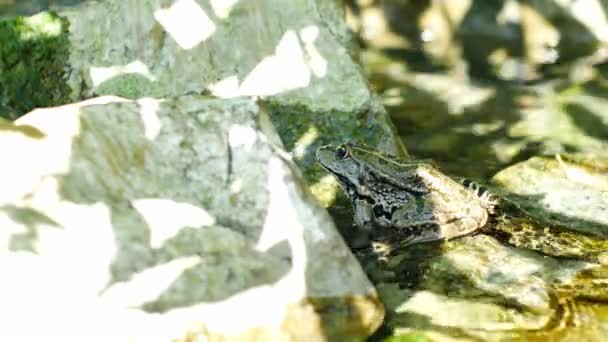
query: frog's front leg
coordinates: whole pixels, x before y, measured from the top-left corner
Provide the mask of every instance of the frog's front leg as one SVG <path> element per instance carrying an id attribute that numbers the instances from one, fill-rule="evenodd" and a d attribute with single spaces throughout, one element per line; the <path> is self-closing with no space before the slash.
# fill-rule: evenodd
<path id="1" fill-rule="evenodd" d="M 354 211 L 355 209 L 354 218 L 354 223 L 358 228 L 352 239 L 349 241 L 352 248 L 360 248 L 368 246 L 370 243 L 370 238 L 371 232 L 373 228 L 373 218 L 372 207 L 366 200 L 362 199 L 358 199 L 354 201 Z"/>
<path id="2" fill-rule="evenodd" d="M 372 206 L 364 200 L 356 199 L 354 207 L 355 213 L 354 218 L 355 224 L 360 228 L 364 230 L 371 231 L 373 225 Z"/>

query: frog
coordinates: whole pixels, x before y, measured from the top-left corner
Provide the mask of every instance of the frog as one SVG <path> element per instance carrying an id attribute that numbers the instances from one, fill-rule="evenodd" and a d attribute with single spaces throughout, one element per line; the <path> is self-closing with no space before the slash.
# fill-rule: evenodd
<path id="1" fill-rule="evenodd" d="M 365 238 L 356 244 L 358 248 L 368 244 L 370 234 L 379 229 L 388 231 L 397 236 L 402 247 L 418 243 L 452 239 L 471 234 L 477 231 L 488 223 L 489 219 L 496 211 L 499 201 L 487 188 L 465 179 L 456 179 L 446 175 L 431 163 L 425 160 L 400 160 L 395 157 L 376 151 L 365 145 L 346 143 L 339 145 L 328 145 L 320 147 L 316 152 L 316 158 L 321 167 L 337 178 L 338 182 L 351 202 L 354 210 L 354 224 L 365 233 Z"/>

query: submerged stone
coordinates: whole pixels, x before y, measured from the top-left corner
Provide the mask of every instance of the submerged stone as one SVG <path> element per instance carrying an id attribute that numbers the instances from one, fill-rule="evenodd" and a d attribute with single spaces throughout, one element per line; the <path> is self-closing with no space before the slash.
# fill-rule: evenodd
<path id="1" fill-rule="evenodd" d="M 532 216 L 551 224 L 568 227 L 568 229 L 601 237 L 608 238 L 608 175 L 608 163 L 599 156 L 569 155 L 556 155 L 552 157 L 536 157 L 508 168 L 494 176 L 493 182 L 499 186 L 508 198 Z"/>
<path id="2" fill-rule="evenodd" d="M 586 155 L 562 155 L 554 157 L 536 157 L 508 168 L 497 174 L 493 180 L 503 197 L 498 212 L 484 229 L 473 236 L 431 244 L 423 244 L 400 248 L 388 246 L 360 252 L 359 257 L 387 306 L 387 325 L 395 335 L 421 334 L 434 340 L 451 340 L 455 338 L 490 340 L 545 339 L 600 339 L 608 328 L 605 322 L 608 287 L 606 264 L 608 260 L 608 240 L 605 236 L 606 162 L 601 157 Z M 589 329 L 577 329 L 582 323 Z"/>

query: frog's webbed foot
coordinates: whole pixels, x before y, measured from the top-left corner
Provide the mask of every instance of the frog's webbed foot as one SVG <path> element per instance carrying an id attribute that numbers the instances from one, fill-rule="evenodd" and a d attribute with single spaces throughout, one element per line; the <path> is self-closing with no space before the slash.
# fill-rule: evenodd
<path id="1" fill-rule="evenodd" d="M 488 188 L 470 180 L 465 178 L 458 179 L 462 185 L 477 196 L 480 200 L 483 207 L 487 210 L 489 214 L 496 214 L 498 211 L 500 203 L 499 197 L 488 189 Z"/>
<path id="2" fill-rule="evenodd" d="M 491 193 L 487 193 L 484 197 L 481 197 L 482 203 L 484 207 L 488 212 L 490 215 L 498 214 L 500 210 L 499 210 L 501 202 L 499 198 L 495 195 Z"/>

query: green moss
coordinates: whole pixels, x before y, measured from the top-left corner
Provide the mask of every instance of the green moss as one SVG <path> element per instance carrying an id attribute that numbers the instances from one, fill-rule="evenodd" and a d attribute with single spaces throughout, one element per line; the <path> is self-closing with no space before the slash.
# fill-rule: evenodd
<path id="1" fill-rule="evenodd" d="M 145 96 L 149 96 L 153 97 L 162 95 L 158 88 L 158 85 L 141 75 L 133 73 L 127 73 L 110 79 L 102 83 L 95 89 L 95 93 L 99 95 L 117 95 L 131 99 L 137 99 Z"/>
<path id="2" fill-rule="evenodd" d="M 0 77 L 0 116 L 10 119 L 15 119 L 20 116 L 35 108 L 65 104 L 70 91 L 65 81 L 66 64 L 69 56 L 68 23 L 66 19 L 62 18 L 51 12 L 44 12 L 31 17 L 19 17 L 11 18 L 0 21 Z"/>
<path id="3" fill-rule="evenodd" d="M 316 163 L 315 154 L 318 147 L 328 144 L 338 144 L 353 140 L 362 142 L 373 147 L 377 147 L 386 143 L 389 131 L 386 122 L 382 121 L 376 113 L 365 112 L 359 113 L 343 112 L 334 110 L 325 112 L 316 112 L 304 105 L 286 105 L 270 100 L 264 103 L 269 111 L 271 119 L 278 132 L 285 147 L 289 151 L 293 151 L 297 144 L 307 133 L 314 131 L 314 139 L 307 145 L 303 154 L 295 158 L 298 165 L 303 171 L 306 178 L 310 183 L 314 183 L 327 173 Z M 398 144 L 394 141 L 393 146 Z"/>
<path id="4" fill-rule="evenodd" d="M 303 173 L 308 183 L 314 186 L 311 189 L 316 198 L 322 206 L 327 207 L 330 213 L 335 220 L 338 229 L 347 239 L 358 234 L 357 230 L 352 230 L 352 205 L 340 188 L 318 182 L 328 174 L 316 161 L 315 154 L 319 147 L 328 144 L 340 144 L 351 140 L 358 141 L 387 152 L 399 155 L 403 158 L 407 158 L 407 153 L 403 148 L 390 121 L 382 109 L 372 105 L 361 112 L 345 112 L 334 110 L 321 112 L 312 110 L 303 104 L 283 104 L 270 99 L 263 102 L 264 106 L 268 111 L 271 119 L 286 149 L 294 154 L 294 159 Z"/>

